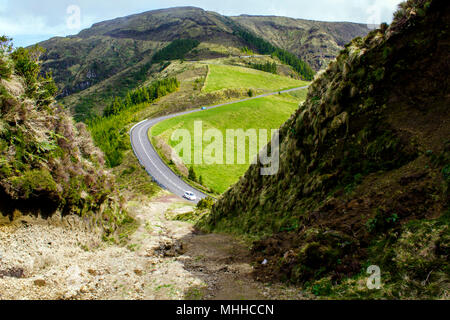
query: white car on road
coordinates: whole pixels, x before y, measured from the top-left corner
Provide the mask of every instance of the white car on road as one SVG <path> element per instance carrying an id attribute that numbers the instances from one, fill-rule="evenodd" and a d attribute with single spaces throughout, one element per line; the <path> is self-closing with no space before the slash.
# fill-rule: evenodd
<path id="1" fill-rule="evenodd" d="M 186 191 L 184 195 L 184 199 L 185 198 L 188 200 L 192 201 L 196 201 L 197 199 L 196 195 L 194 193 L 187 191 Z"/>

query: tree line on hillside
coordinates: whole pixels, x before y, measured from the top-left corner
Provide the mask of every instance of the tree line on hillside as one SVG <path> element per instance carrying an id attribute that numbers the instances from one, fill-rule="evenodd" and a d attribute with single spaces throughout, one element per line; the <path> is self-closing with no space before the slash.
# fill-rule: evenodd
<path id="1" fill-rule="evenodd" d="M 116 96 L 110 106 L 107 107 L 105 111 L 105 115 L 109 115 L 114 114 L 121 110 L 125 105 L 131 105 L 124 100 L 129 100 L 126 96 L 130 89 L 135 87 L 147 79 L 149 71 L 153 65 L 160 63 L 159 73 L 165 69 L 171 64 L 170 60 L 183 59 L 186 54 L 187 53 L 199 45 L 199 41 L 190 39 L 182 39 L 173 41 L 167 46 L 156 52 L 151 61 L 150 61 L 138 69 L 127 74 L 119 80 L 120 84 L 114 88 L 114 93 Z M 82 97 L 75 107 L 76 114 L 74 117 L 76 121 L 82 121 L 87 122 L 95 118 L 96 116 L 92 109 L 93 104 L 95 104 L 95 100 L 90 96 Z M 98 93 L 102 100 L 105 100 L 112 96 L 106 92 Z M 140 102 L 135 101 L 132 103 L 138 103 L 147 102 L 146 98 L 141 100 Z"/>
<path id="2" fill-rule="evenodd" d="M 267 54 L 273 57 L 277 57 L 281 62 L 291 66 L 304 80 L 312 80 L 315 74 L 315 73 L 307 63 L 303 61 L 295 55 L 287 51 L 274 46 L 265 40 L 257 36 L 252 33 L 247 31 L 233 23 L 232 27 L 234 31 L 233 34 L 239 37 L 255 48 L 261 54 Z"/>
<path id="3" fill-rule="evenodd" d="M 188 52 L 197 47 L 201 43 L 197 40 L 191 39 L 177 39 L 172 42 L 167 46 L 155 53 L 152 59 L 152 63 L 156 63 L 164 61 L 183 59 Z"/>
<path id="4" fill-rule="evenodd" d="M 145 103 L 149 103 L 154 101 L 159 98 L 175 91 L 176 91 L 179 86 L 179 81 L 175 78 L 169 78 L 167 79 L 159 80 L 154 82 L 149 86 L 130 91 L 129 90 L 124 99 L 117 97 L 114 98 L 112 103 L 107 107 L 105 109 L 103 114 L 105 118 L 106 117 L 119 114 L 121 111 L 126 109 L 134 105 Z"/>
<path id="5" fill-rule="evenodd" d="M 268 62 L 264 64 L 252 63 L 250 65 L 251 68 L 270 73 L 277 74 L 277 65 L 275 62 L 273 63 Z"/>
<path id="6" fill-rule="evenodd" d="M 113 103 L 104 111 L 104 116 L 93 118 L 88 121 L 89 130 L 96 144 L 103 152 L 105 156 L 106 163 L 108 167 L 115 167 L 121 164 L 126 150 L 130 148 L 127 126 L 132 123 L 137 121 L 136 113 L 147 106 L 153 101 L 176 90 L 180 86 L 176 78 L 170 78 L 153 82 L 150 86 L 127 92 L 126 99 L 115 98 Z"/>
<path id="7" fill-rule="evenodd" d="M 113 101 L 104 111 L 104 116 L 109 116 L 117 114 L 121 111 L 130 106 L 146 102 L 151 102 L 163 96 L 176 90 L 179 86 L 177 79 L 173 78 L 154 82 L 151 86 L 146 88 L 142 88 L 132 91 L 128 91 L 125 96 L 121 95 L 114 97 Z M 176 39 L 167 46 L 156 52 L 151 61 L 150 64 L 146 64 L 139 72 L 139 81 L 143 81 L 148 70 L 153 64 L 160 63 L 161 67 L 160 72 L 170 65 L 170 60 L 183 59 L 187 53 L 200 44 L 199 40 L 189 39 Z M 124 97 L 123 100 L 120 96 Z"/>
<path id="8" fill-rule="evenodd" d="M 249 49 L 246 45 L 245 47 L 241 48 L 241 52 L 243 52 L 245 54 L 250 55 L 254 55 L 254 54 L 253 50 Z"/>

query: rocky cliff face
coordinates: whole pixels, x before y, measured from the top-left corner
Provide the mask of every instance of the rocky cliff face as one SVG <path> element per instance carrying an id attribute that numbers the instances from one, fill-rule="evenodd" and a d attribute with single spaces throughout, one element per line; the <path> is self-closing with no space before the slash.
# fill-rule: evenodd
<path id="1" fill-rule="evenodd" d="M 444 282 L 448 284 L 448 232 L 450 165 L 450 103 L 448 76 L 450 69 L 448 57 L 450 9 L 448 2 L 437 0 L 429 1 L 415 0 L 402 4 L 391 26 L 384 25 L 364 38 L 358 38 L 349 43 L 337 58 L 311 85 L 307 100 L 281 129 L 280 170 L 275 176 L 260 176 L 261 164 L 253 165 L 241 180 L 218 200 L 210 216 L 199 225 L 209 230 L 222 230 L 262 237 L 254 246 L 255 260 L 269 259 L 268 265 L 257 267 L 258 277 L 274 277 L 302 283 L 316 282 L 317 287 L 331 292 L 350 277 L 354 289 L 375 296 L 392 297 L 396 295 L 445 296 Z M 364 266 L 378 264 L 388 279 L 382 293 L 369 293 L 358 287 L 358 275 L 365 274 Z"/>

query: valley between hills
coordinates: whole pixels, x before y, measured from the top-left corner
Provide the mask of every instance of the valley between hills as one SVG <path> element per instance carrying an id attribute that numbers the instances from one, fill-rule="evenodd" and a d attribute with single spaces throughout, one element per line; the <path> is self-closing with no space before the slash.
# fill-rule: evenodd
<path id="1" fill-rule="evenodd" d="M 97 23 L 77 35 L 64 38 L 56 37 L 29 48 L 14 48 L 8 36 L 0 38 L 0 300 L 182 300 L 449 299 L 449 280 L 450 130 L 448 82 L 449 23 L 450 5 L 444 0 L 410 0 L 401 4 L 390 25 L 384 24 L 372 31 L 362 24 L 318 22 L 280 17 L 248 16 L 229 17 L 192 7 L 163 9 Z M 279 130 L 279 150 L 270 144 L 271 133 L 255 152 L 244 153 L 246 164 L 190 164 L 183 160 L 184 153 L 178 152 L 174 131 L 190 133 L 189 152 L 195 153 L 195 125 L 199 120 L 206 129 L 216 129 L 223 137 L 229 129 Z M 202 197 L 192 202 L 168 191 L 143 162 L 133 144 L 133 128 L 144 121 L 166 117 L 142 134 L 155 151 L 154 159 L 186 186 Z M 274 175 L 260 175 L 265 166 L 260 152 L 267 146 L 269 153 L 279 152 L 279 169 Z M 381 286 L 376 290 L 369 288 L 367 269 L 375 265 L 382 270 Z M 250 139 L 232 147 L 235 156 L 249 147 Z M 215 149 L 214 156 L 225 163 L 225 156 Z M 201 144 L 201 152 L 212 149 L 208 143 Z"/>

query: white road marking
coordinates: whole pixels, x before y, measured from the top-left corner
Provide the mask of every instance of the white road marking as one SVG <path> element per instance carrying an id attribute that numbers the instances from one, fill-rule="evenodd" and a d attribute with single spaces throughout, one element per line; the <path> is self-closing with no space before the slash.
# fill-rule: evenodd
<path id="1" fill-rule="evenodd" d="M 145 153 L 152 164 L 160 173 L 163 177 L 164 177 L 177 189 L 183 192 L 183 193 L 186 192 L 177 185 L 168 177 L 162 172 L 152 159 L 145 148 L 144 147 L 141 137 L 142 131 L 142 129 L 146 127 L 142 127 L 141 127 L 138 134 L 138 138 L 142 148 L 144 152 Z"/>

